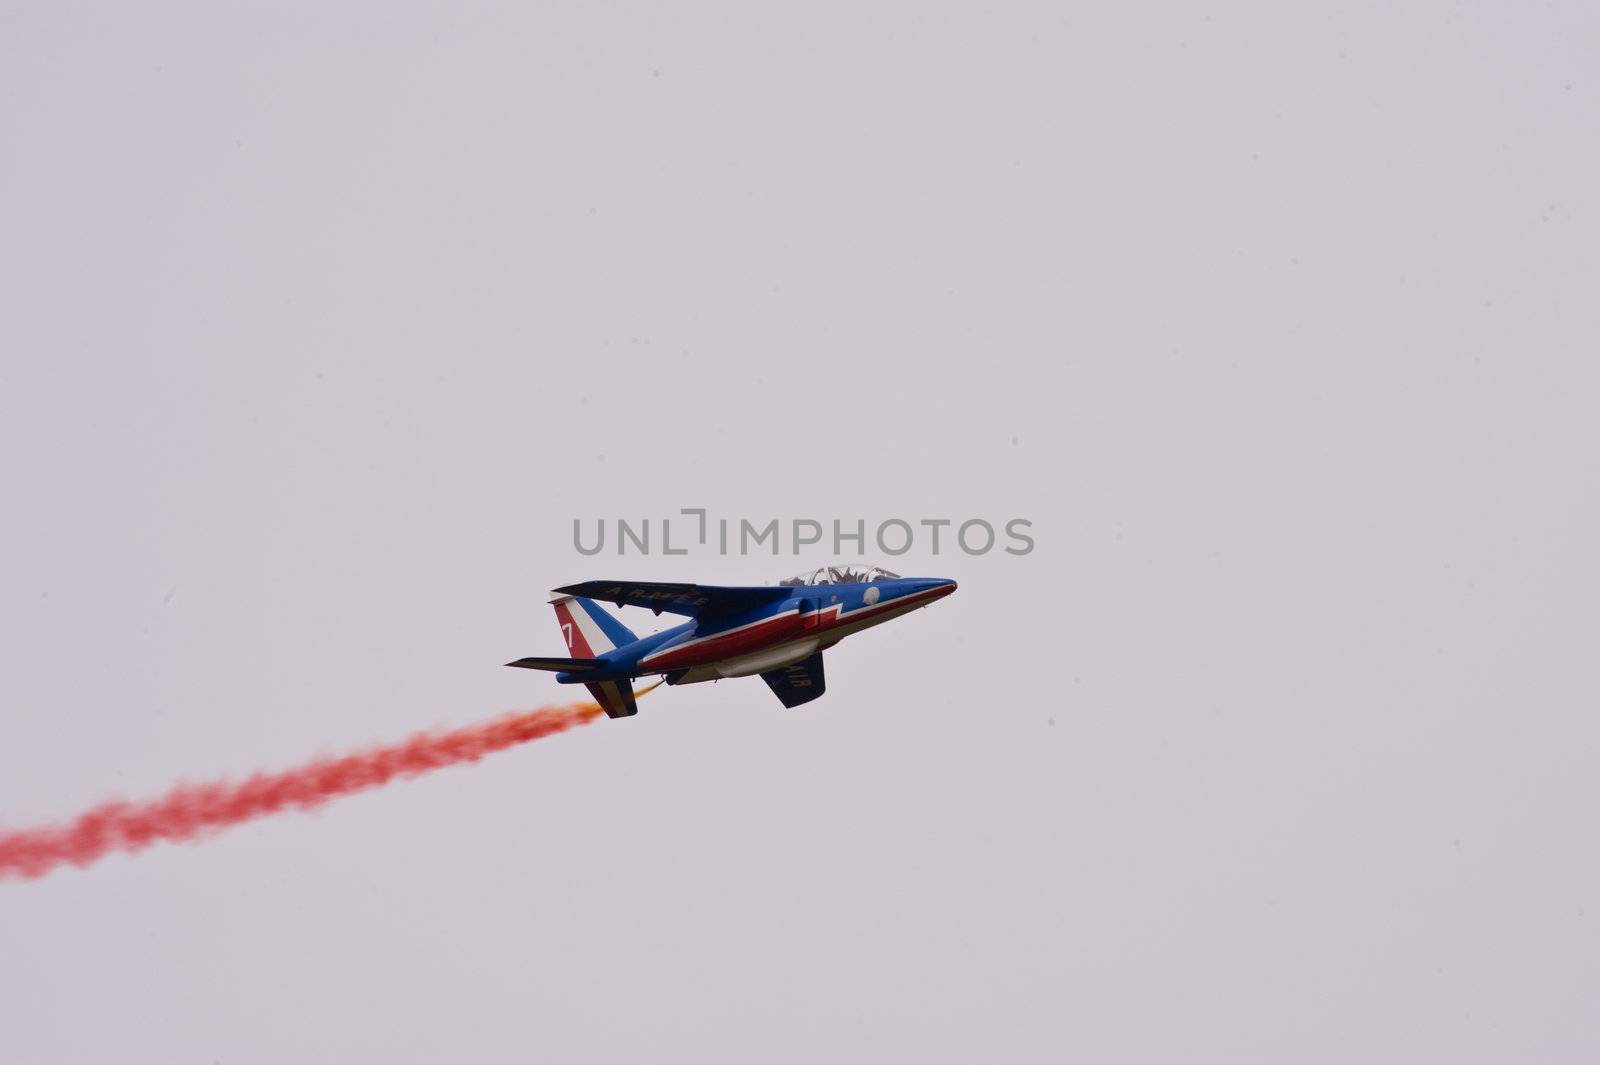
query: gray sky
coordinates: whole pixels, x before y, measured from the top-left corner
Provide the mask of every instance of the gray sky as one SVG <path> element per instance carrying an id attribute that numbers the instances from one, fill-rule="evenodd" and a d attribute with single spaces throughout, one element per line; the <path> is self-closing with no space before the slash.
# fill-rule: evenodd
<path id="1" fill-rule="evenodd" d="M 696 1061 L 1577 1062 L 1600 1057 L 1595 632 L 1600 327 L 1596 15 L 1588 4 L 1009 7 L 661 5 L 410 6 L 6 5 L 0 11 L 0 676 L 0 824 L 60 820 L 103 798 L 271 766 L 570 694 L 503 661 L 561 650 L 545 589 L 592 576 L 761 583 L 829 557 L 583 559 L 571 547 L 572 518 L 657 517 L 694 505 L 736 518 L 1028 517 L 1039 545 L 1029 557 L 907 554 L 892 569 L 959 579 L 957 596 L 830 652 L 828 696 L 788 713 L 756 679 L 657 692 L 639 714 L 330 806 L 0 889 L 0 1059 L 10 1062 Z"/>

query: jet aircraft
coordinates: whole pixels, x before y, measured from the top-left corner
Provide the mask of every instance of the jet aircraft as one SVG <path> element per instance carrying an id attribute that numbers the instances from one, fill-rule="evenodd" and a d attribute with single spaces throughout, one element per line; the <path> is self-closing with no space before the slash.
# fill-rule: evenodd
<path id="1" fill-rule="evenodd" d="M 930 604 L 956 591 L 956 581 L 936 578 L 905 578 L 878 567 L 829 566 L 768 586 L 731 587 L 693 584 L 597 580 L 557 588 L 551 598 L 570 658 L 529 657 L 507 665 L 554 672 L 559 683 L 583 683 L 610 718 L 636 714 L 633 679 L 660 675 L 670 686 L 759 674 L 786 707 L 796 707 L 824 694 L 823 652 L 845 637 Z M 689 621 L 640 639 L 599 603 L 642 607 L 687 616 Z"/>

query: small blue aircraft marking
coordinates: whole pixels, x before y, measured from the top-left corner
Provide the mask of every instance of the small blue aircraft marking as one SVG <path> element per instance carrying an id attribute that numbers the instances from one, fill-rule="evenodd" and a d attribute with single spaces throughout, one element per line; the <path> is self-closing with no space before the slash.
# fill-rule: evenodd
<path id="1" fill-rule="evenodd" d="M 638 712 L 631 682 L 640 677 L 659 675 L 673 685 L 759 674 L 787 708 L 821 697 L 826 687 L 821 653 L 847 636 L 928 605 L 954 592 L 956 581 L 938 578 L 905 578 L 878 567 L 826 567 L 772 586 L 725 587 L 689 584 L 595 580 L 558 588 L 551 599 L 571 658 L 523 658 L 507 665 L 555 672 L 558 683 L 583 683 L 610 717 L 630 716 Z M 690 621 L 640 639 L 599 603 L 603 601 L 688 616 Z"/>

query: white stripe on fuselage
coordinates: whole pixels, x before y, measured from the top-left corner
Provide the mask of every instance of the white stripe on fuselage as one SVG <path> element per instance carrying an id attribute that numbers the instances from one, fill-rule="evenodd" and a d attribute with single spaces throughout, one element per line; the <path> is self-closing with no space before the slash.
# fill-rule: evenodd
<path id="1" fill-rule="evenodd" d="M 869 607 L 850 611 L 848 615 L 843 613 L 843 604 L 834 604 L 824 608 L 823 612 L 833 612 L 835 619 L 846 618 L 842 622 L 821 629 L 821 634 L 829 646 L 846 636 L 891 619 L 910 610 L 926 605 L 932 593 L 941 590 L 936 588 L 913 593 Z"/>

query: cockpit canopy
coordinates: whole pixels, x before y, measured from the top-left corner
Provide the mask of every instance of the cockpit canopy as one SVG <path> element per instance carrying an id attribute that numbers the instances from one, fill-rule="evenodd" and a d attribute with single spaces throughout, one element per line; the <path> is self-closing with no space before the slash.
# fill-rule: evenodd
<path id="1" fill-rule="evenodd" d="M 899 579 L 900 575 L 878 566 L 826 566 L 812 571 L 779 581 L 779 585 L 796 586 L 807 586 L 863 583 Z"/>

